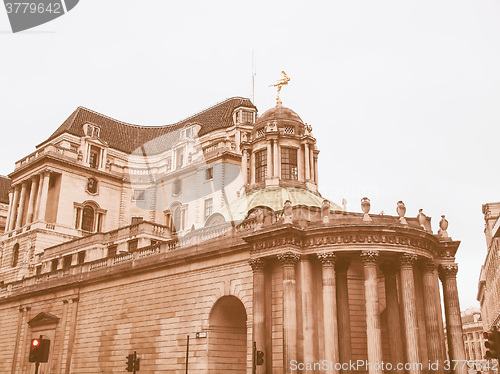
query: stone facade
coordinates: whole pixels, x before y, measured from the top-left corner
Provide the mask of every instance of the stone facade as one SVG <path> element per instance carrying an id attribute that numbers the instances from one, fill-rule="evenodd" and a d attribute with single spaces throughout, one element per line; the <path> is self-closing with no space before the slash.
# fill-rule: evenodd
<path id="1" fill-rule="evenodd" d="M 257 373 L 350 372 L 349 361 L 368 360 L 371 365 L 356 368 L 356 372 L 382 373 L 381 362 L 390 363 L 399 374 L 406 370 L 395 365 L 407 363 L 408 373 L 444 372 L 445 347 L 439 286 L 442 282 L 450 358 L 464 360 L 465 354 L 456 280 L 457 266 L 454 258 L 460 243 L 449 238 L 443 225 L 437 235 L 430 230 L 430 218 L 421 213 L 415 218 L 405 217 L 404 203 L 397 203 L 397 216 L 370 214 L 370 200 L 362 199 L 362 213 L 348 212 L 319 194 L 316 141 L 311 130 L 296 113 L 280 104 L 259 116 L 249 99 L 231 98 L 174 125 L 149 128 L 123 123 L 80 107 L 34 153 L 19 161 L 11 175 L 10 203 L 1 248 L 0 324 L 5 337 L 0 342 L 0 373 L 32 373 L 34 369 L 27 359 L 30 339 L 42 335 L 51 339 L 50 361 L 40 365 L 44 373 L 124 373 L 126 356 L 136 350 L 141 360 L 141 373 L 185 373 L 187 336 L 189 336 L 189 373 L 252 373 L 252 342 L 264 353 L 264 365 L 257 367 Z M 438 369 L 428 370 L 428 361 L 439 362 Z"/>
<path id="2" fill-rule="evenodd" d="M 485 233 L 487 249 L 487 253 L 486 258 L 481 270 L 478 288 L 478 294 L 477 298 L 480 303 L 483 324 L 485 332 L 489 330 L 494 326 L 500 327 L 500 275 L 498 271 L 500 264 L 499 247 L 500 249 L 500 203 L 483 204 L 483 212 L 485 220 Z"/>

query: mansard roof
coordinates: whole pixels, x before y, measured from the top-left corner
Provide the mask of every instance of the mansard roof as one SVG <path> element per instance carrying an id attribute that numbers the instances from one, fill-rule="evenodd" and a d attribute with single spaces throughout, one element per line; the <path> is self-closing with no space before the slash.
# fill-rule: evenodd
<path id="1" fill-rule="evenodd" d="M 0 175 L 0 203 L 3 203 L 8 204 L 9 202 L 9 191 L 11 184 L 11 179 L 7 177 L 3 176 Z"/>
<path id="2" fill-rule="evenodd" d="M 192 124 L 199 124 L 201 128 L 198 134 L 200 136 L 215 130 L 229 127 L 233 125 L 232 112 L 239 107 L 245 107 L 256 108 L 248 98 L 234 97 L 226 100 L 174 124 L 159 126 L 143 126 L 125 123 L 83 107 L 78 107 L 66 120 L 46 141 L 53 139 L 64 133 L 68 133 L 78 136 L 84 136 L 83 124 L 90 123 L 100 127 L 100 138 L 108 143 L 110 147 L 127 153 L 131 153 L 145 147 L 147 153 L 161 151 L 171 146 L 178 136 L 178 130 Z"/>

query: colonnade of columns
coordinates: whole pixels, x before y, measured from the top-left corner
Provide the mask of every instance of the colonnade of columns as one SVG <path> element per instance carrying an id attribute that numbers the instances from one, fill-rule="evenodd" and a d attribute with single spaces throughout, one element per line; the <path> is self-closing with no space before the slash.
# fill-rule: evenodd
<path id="1" fill-rule="evenodd" d="M 317 172 L 317 156 L 315 153 L 313 145 L 304 140 L 297 150 L 297 176 L 298 180 L 303 182 L 310 181 L 316 184 L 318 183 Z M 266 178 L 281 178 L 281 147 L 277 137 L 266 139 Z M 241 166 L 244 185 L 248 183 L 255 184 L 255 152 L 252 152 L 250 146 L 242 145 L 242 159 Z M 250 177 L 246 172 L 249 167 L 250 171 Z M 248 163 L 248 156 L 250 153 L 250 160 Z"/>
<path id="2" fill-rule="evenodd" d="M 38 219 L 45 219 L 45 215 L 47 206 L 50 176 L 50 171 L 44 171 L 44 172 L 34 175 L 29 179 L 19 183 L 11 188 L 10 201 L 6 225 L 6 231 L 10 231 L 21 228 L 25 224 L 29 224 Z"/>
<path id="3" fill-rule="evenodd" d="M 391 363 L 395 372 L 412 374 L 429 373 L 444 374 L 445 351 L 442 331 L 440 295 L 437 282 L 438 268 L 432 259 L 418 259 L 416 255 L 407 253 L 392 256 L 391 261 L 381 261 L 378 251 L 366 250 L 360 252 L 359 258 L 363 265 L 367 347 L 370 374 L 379 374 L 383 372 L 382 334 L 377 270 L 378 266 L 384 275 L 385 297 Z M 315 321 L 313 317 L 314 308 L 312 267 L 310 257 L 293 252 L 286 252 L 277 255 L 283 270 L 283 345 L 284 373 L 292 373 L 290 361 L 298 360 L 297 329 L 297 297 L 301 298 L 301 306 L 303 349 L 301 356 L 304 362 L 320 362 L 324 360 L 335 363 L 349 363 L 352 357 L 347 271 L 350 264 L 355 258 L 337 258 L 336 252 L 321 252 L 316 255 L 321 263 L 322 275 L 323 337 L 324 357 L 313 357 Z M 439 276 L 443 285 L 444 304 L 451 360 L 465 360 L 456 278 L 457 264 L 439 266 Z M 259 258 L 251 261 L 254 276 L 253 285 L 253 334 L 258 350 L 266 351 L 265 331 L 264 274 L 265 259 Z M 423 293 L 423 309 L 425 313 L 425 326 L 418 326 L 415 276 L 421 277 Z M 419 329 L 425 328 L 428 359 L 432 363 L 439 363 L 429 367 L 429 362 L 423 362 L 419 342 Z M 301 295 L 297 295 L 296 264 L 300 261 Z M 325 372 L 339 374 L 339 366 L 333 365 Z M 266 366 L 259 366 L 257 374 L 266 374 Z M 465 374 L 464 368 L 456 366 L 454 373 Z M 406 364 L 406 367 L 396 367 L 398 363 Z M 349 368 L 342 368 L 342 372 L 350 372 Z M 417 265 L 420 269 L 419 273 L 414 272 Z"/>

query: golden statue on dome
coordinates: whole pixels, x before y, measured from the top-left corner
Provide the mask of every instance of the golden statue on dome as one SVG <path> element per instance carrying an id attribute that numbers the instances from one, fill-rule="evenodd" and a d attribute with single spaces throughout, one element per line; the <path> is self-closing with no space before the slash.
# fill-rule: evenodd
<path id="1" fill-rule="evenodd" d="M 282 79 L 278 80 L 278 82 L 268 86 L 271 87 L 278 87 L 277 92 L 277 104 L 281 104 L 282 103 L 279 96 L 282 86 L 287 85 L 290 80 L 290 79 L 283 70 L 281 73 L 282 77 Z"/>

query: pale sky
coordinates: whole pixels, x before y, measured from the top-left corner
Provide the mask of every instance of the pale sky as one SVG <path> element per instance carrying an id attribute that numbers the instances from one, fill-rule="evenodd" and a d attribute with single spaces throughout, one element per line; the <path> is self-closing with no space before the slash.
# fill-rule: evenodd
<path id="1" fill-rule="evenodd" d="M 229 97 L 251 97 L 251 57 L 254 50 L 256 67 L 255 102 L 261 114 L 275 104 L 275 90 L 267 86 L 280 78 L 281 69 L 292 79 L 282 92 L 283 104 L 297 112 L 313 129 L 319 147 L 319 188 L 323 196 L 339 203 L 346 197 L 348 210 L 361 212 L 360 199 L 365 196 L 371 199 L 373 213 L 395 214 L 397 200 L 404 200 L 408 216 L 416 216 L 419 208 L 432 217 L 433 231 L 437 231 L 441 213 L 449 220 L 449 235 L 462 242 L 457 256 L 461 309 L 479 305 L 476 300 L 479 271 L 486 253 L 481 204 L 500 200 L 500 177 L 495 167 L 498 151 L 500 112 L 500 2 L 482 0 L 378 1 L 178 1 L 82 0 L 71 12 L 51 22 L 18 34 L 12 34 L 6 12 L 0 8 L 0 123 L 1 129 L 0 174 L 7 175 L 13 171 L 15 161 L 34 151 L 36 145 L 44 140 L 80 105 L 125 122 L 147 125 L 158 125 L 174 123 Z"/>

